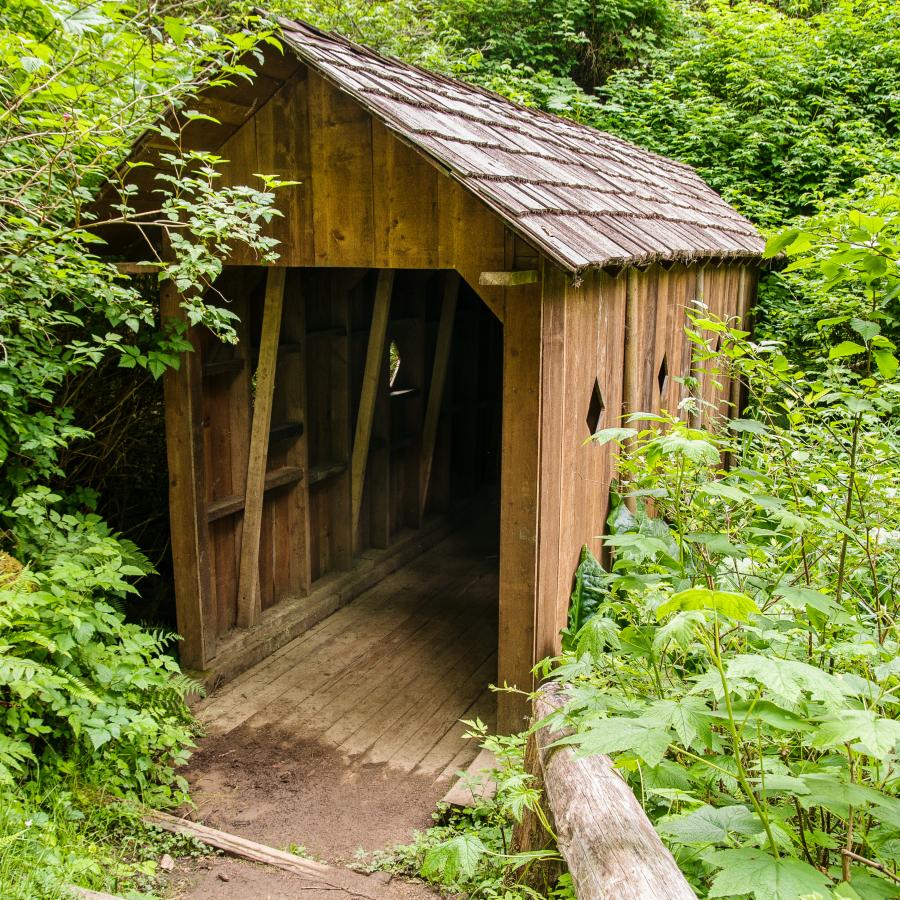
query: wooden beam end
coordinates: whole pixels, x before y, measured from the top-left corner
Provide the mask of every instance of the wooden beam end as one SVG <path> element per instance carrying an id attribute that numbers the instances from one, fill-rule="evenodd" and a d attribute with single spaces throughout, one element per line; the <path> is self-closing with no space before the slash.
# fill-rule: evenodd
<path id="1" fill-rule="evenodd" d="M 479 276 L 479 286 L 511 287 L 536 283 L 539 279 L 539 274 L 537 270 L 514 270 L 506 271 L 481 272 Z"/>

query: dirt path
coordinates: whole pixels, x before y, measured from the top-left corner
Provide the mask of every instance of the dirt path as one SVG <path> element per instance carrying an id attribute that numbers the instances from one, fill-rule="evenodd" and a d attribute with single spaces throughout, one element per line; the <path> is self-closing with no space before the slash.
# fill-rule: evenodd
<path id="1" fill-rule="evenodd" d="M 185 771 L 197 809 L 190 816 L 209 826 L 282 850 L 298 852 L 334 866 L 351 867 L 363 855 L 412 841 L 413 833 L 433 825 L 432 812 L 456 776 L 477 755 L 477 745 L 464 739 L 460 719 L 479 717 L 492 725 L 496 703 L 487 686 L 496 669 L 496 558 L 478 543 L 476 534 L 449 537 L 212 695 L 198 710 L 209 731 Z M 183 865 L 170 879 L 176 896 L 187 899 L 340 896 L 340 891 L 324 893 L 292 876 L 233 861 L 210 860 Z M 396 879 L 378 881 L 374 896 L 380 900 L 434 900 L 436 894 L 423 884 L 407 884 Z"/>
<path id="2" fill-rule="evenodd" d="M 281 849 L 298 851 L 321 861 L 340 866 L 357 863 L 360 855 L 410 841 L 415 830 L 423 830 L 432 824 L 431 812 L 450 784 L 447 779 L 401 774 L 386 765 L 362 765 L 321 742 L 297 740 L 295 734 L 241 727 L 225 735 L 205 737 L 185 772 L 197 807 L 189 816 L 207 825 Z M 169 897 L 184 900 L 287 900 L 291 898 L 327 898 L 341 900 L 352 892 L 306 884 L 304 879 L 273 868 L 226 857 L 180 861 L 167 880 Z M 385 900 L 434 900 L 441 895 L 423 883 L 410 883 L 378 872 L 371 877 L 376 897 Z"/>
<path id="3" fill-rule="evenodd" d="M 323 888 L 305 883 L 304 879 L 271 867 L 229 858 L 213 858 L 204 860 L 181 861 L 168 879 L 168 896 L 180 900 L 349 900 L 356 895 L 352 891 L 334 887 Z M 409 883 L 381 872 L 370 876 L 374 894 L 384 900 L 436 900 L 442 896 L 419 883 Z"/>
<path id="4" fill-rule="evenodd" d="M 195 817 L 211 826 L 282 849 L 300 845 L 314 857 L 336 865 L 355 862 L 359 851 L 368 852 L 411 840 L 413 831 L 431 826 L 431 812 L 448 787 L 447 781 L 396 773 L 386 765 L 360 766 L 328 745 L 297 739 L 296 735 L 242 727 L 222 737 L 205 739 L 186 772 L 198 808 Z"/>

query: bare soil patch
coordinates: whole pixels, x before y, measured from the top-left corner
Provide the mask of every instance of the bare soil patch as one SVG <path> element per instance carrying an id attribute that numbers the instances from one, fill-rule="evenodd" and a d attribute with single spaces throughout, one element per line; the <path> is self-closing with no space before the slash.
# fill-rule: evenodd
<path id="1" fill-rule="evenodd" d="M 431 812 L 448 787 L 447 780 L 434 781 L 431 776 L 414 776 L 386 765 L 358 764 L 326 744 L 275 731 L 242 726 L 227 734 L 204 739 L 185 772 L 198 808 L 192 817 L 214 827 L 282 849 L 302 845 L 313 857 L 335 864 L 354 863 L 358 851 L 368 852 L 410 840 L 413 831 L 431 826 Z"/>
<path id="2" fill-rule="evenodd" d="M 170 876 L 168 893 L 172 900 L 348 900 L 355 895 L 340 888 L 323 888 L 308 884 L 301 878 L 271 867 L 231 858 L 212 858 L 203 860 L 187 860 L 180 862 Z M 420 883 L 411 883 L 376 873 L 373 877 L 373 886 L 385 900 L 436 900 L 441 896 Z"/>

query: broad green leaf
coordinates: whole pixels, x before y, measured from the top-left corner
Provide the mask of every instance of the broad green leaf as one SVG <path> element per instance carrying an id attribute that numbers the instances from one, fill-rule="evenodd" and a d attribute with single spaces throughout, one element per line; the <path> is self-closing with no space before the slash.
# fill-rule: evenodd
<path id="1" fill-rule="evenodd" d="M 872 354 L 879 372 L 885 379 L 892 379 L 897 374 L 898 368 L 898 358 L 889 350 L 877 350 Z"/>
<path id="2" fill-rule="evenodd" d="M 724 850 L 711 854 L 707 859 L 721 869 L 712 882 L 709 898 L 741 896 L 751 893 L 756 900 L 798 900 L 809 897 L 828 898 L 831 881 L 817 869 L 796 858 L 784 857 L 777 859 L 765 850 L 747 849 Z"/>
<path id="3" fill-rule="evenodd" d="M 635 532 L 626 532 L 607 536 L 603 538 L 605 545 L 628 551 L 630 556 L 636 560 L 641 561 L 669 551 L 668 545 L 662 539 Z"/>
<path id="4" fill-rule="evenodd" d="M 723 534 L 699 533 L 685 535 L 685 541 L 703 544 L 712 554 L 739 559 L 747 558 L 747 550 L 730 542 L 727 535 Z"/>
<path id="5" fill-rule="evenodd" d="M 860 354 L 866 351 L 865 347 L 853 341 L 843 341 L 829 350 L 829 359 L 834 359 L 847 357 Z"/>
<path id="6" fill-rule="evenodd" d="M 795 228 L 788 228 L 768 238 L 763 253 L 763 258 L 767 259 L 775 256 L 795 242 L 801 232 Z"/>
<path id="7" fill-rule="evenodd" d="M 818 748 L 831 748 L 849 744 L 856 750 L 884 760 L 894 754 L 900 737 L 900 721 L 878 716 L 870 710 L 843 710 L 840 715 L 829 718 L 822 722 L 812 736 L 812 745 Z"/>
<path id="8" fill-rule="evenodd" d="M 469 878 L 473 876 L 480 861 L 488 850 L 479 836 L 472 832 L 464 832 L 431 848 L 426 852 L 420 872 L 422 876 L 428 880 L 444 884 L 453 884 L 460 880 Z"/>
<path id="9" fill-rule="evenodd" d="M 658 439 L 658 447 L 663 454 L 678 454 L 696 463 L 716 464 L 720 462 L 720 452 L 714 445 L 704 438 L 700 437 L 694 437 L 678 432 L 664 435 Z"/>
<path id="10" fill-rule="evenodd" d="M 595 660 L 599 659 L 606 650 L 610 649 L 615 650 L 621 646 L 618 636 L 620 629 L 617 623 L 612 619 L 599 615 L 594 615 L 586 622 L 578 632 L 575 639 L 575 655 L 579 657 L 587 653 Z"/>
<path id="11" fill-rule="evenodd" d="M 575 585 L 570 599 L 568 625 L 570 633 L 577 633 L 589 618 L 593 615 L 604 596 L 606 574 L 586 544 L 582 549 L 580 561 L 575 576 Z"/>
<path id="12" fill-rule="evenodd" d="M 857 318 L 853 318 L 850 322 L 850 327 L 862 337 L 864 341 L 869 342 L 880 333 L 880 327 L 877 323 Z"/>
<path id="13" fill-rule="evenodd" d="M 706 703 L 699 698 L 690 696 L 678 699 L 665 699 L 654 701 L 640 717 L 640 721 L 652 726 L 664 728 L 670 727 L 674 729 L 684 747 L 694 747 L 698 736 L 703 736 L 703 746 L 708 746 L 709 742 L 711 715 Z"/>
<path id="14" fill-rule="evenodd" d="M 724 482 L 717 481 L 704 483 L 700 489 L 702 493 L 712 496 L 721 497 L 743 503 L 748 502 L 753 498 L 751 494 L 736 486 Z"/>
<path id="15" fill-rule="evenodd" d="M 591 440 L 602 446 L 607 443 L 614 442 L 621 443 L 639 434 L 636 429 L 617 427 L 612 427 L 599 430 L 592 435 Z"/>
<path id="16" fill-rule="evenodd" d="M 831 597 L 816 590 L 800 586 L 786 585 L 779 585 L 772 591 L 775 595 L 783 598 L 791 608 L 799 610 L 804 609 L 808 606 L 820 612 L 828 614 L 838 609 L 837 605 Z"/>
<path id="17" fill-rule="evenodd" d="M 848 782 L 846 773 L 826 772 L 810 772 L 798 776 L 809 789 L 808 794 L 799 796 L 800 804 L 806 807 L 822 806 L 839 816 L 846 817 L 850 806 L 858 808 L 869 806 L 876 818 L 896 830 L 900 829 L 900 801 L 895 797 L 889 796 L 867 785 Z"/>
<path id="18" fill-rule="evenodd" d="M 754 701 L 732 700 L 732 707 L 736 717 L 741 722 L 746 721 L 750 723 L 758 722 L 783 731 L 796 731 L 807 732 L 813 730 L 814 726 L 803 715 L 786 710 L 770 701 L 758 699 Z"/>
<path id="19" fill-rule="evenodd" d="M 739 419 L 729 420 L 728 427 L 733 430 L 739 432 L 747 432 L 757 434 L 765 434 L 769 432 L 769 428 L 763 422 L 753 419 Z"/>
<path id="20" fill-rule="evenodd" d="M 687 649 L 697 638 L 697 631 L 705 626 L 706 619 L 703 612 L 694 610 L 677 613 L 665 623 L 656 630 L 653 640 L 653 650 L 659 654 L 669 641 L 673 641 L 683 649 Z"/>
<path id="21" fill-rule="evenodd" d="M 745 593 L 713 590 L 701 587 L 694 587 L 677 593 L 658 607 L 656 611 L 657 620 L 661 621 L 670 613 L 687 610 L 710 610 L 739 621 L 747 621 L 751 615 L 758 613 L 759 609 L 753 600 Z"/>
<path id="22" fill-rule="evenodd" d="M 757 816 L 745 805 L 734 805 L 715 807 L 704 805 L 698 809 L 683 815 L 669 817 L 661 821 L 657 828 L 661 834 L 680 843 L 720 844 L 728 842 L 732 833 L 750 837 L 761 833 L 763 828 Z"/>
<path id="23" fill-rule="evenodd" d="M 755 654 L 739 654 L 727 662 L 726 673 L 729 682 L 735 684 L 743 680 L 750 680 L 762 687 L 764 692 L 790 706 L 795 706 L 806 692 L 813 699 L 828 704 L 833 708 L 842 708 L 846 706 L 845 692 L 838 677 L 806 663 Z"/>
<path id="24" fill-rule="evenodd" d="M 668 729 L 633 718 L 625 717 L 608 717 L 592 723 L 589 729 L 581 733 L 560 740 L 558 744 L 573 744 L 577 746 L 579 755 L 586 756 L 600 754 L 609 754 L 627 751 L 635 753 L 649 766 L 656 766 L 661 762 L 670 744 Z"/>

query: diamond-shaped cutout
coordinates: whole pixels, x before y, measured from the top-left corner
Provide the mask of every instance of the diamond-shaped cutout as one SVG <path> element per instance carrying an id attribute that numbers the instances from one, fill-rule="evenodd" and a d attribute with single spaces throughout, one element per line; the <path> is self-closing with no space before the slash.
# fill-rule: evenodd
<path id="1" fill-rule="evenodd" d="M 592 436 L 598 430 L 602 414 L 605 408 L 605 404 L 603 398 L 598 379 L 596 378 L 592 391 L 586 418 L 586 423 Z"/>
<path id="2" fill-rule="evenodd" d="M 400 356 L 399 349 L 395 341 L 391 341 L 389 347 L 389 386 L 393 387 L 397 379 L 402 361 Z"/>
<path id="3" fill-rule="evenodd" d="M 657 376 L 660 394 L 664 393 L 667 385 L 669 373 L 668 370 L 667 357 L 664 353 Z"/>

